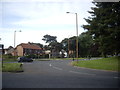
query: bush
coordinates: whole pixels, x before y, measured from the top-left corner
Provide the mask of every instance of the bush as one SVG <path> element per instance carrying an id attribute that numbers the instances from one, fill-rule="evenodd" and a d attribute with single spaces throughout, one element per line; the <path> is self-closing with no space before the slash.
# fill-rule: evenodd
<path id="1" fill-rule="evenodd" d="M 5 54 L 7 55 L 3 55 L 3 60 L 6 61 L 13 61 L 17 60 L 18 56 L 13 56 L 10 54 Z"/>

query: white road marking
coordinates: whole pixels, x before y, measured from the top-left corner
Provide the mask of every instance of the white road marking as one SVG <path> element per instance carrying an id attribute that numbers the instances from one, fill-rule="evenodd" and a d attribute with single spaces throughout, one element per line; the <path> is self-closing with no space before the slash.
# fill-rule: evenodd
<path id="1" fill-rule="evenodd" d="M 68 72 L 80 74 L 89 75 L 96 75 L 94 74 L 85 73 L 74 71 L 68 71 Z M 64 70 L 62 68 L 56 67 L 51 64 L 49 64 L 49 66 L 55 69 L 60 70 Z"/>
<path id="2" fill-rule="evenodd" d="M 58 70 L 62 70 L 62 68 L 54 67 L 53 65 L 53 68 Z"/>
<path id="3" fill-rule="evenodd" d="M 52 66 L 50 63 L 49 66 Z"/>
<path id="4" fill-rule="evenodd" d="M 58 67 L 52 66 L 50 63 L 49 66 L 55 69 L 59 70 L 63 70 L 63 69 Z"/>
<path id="5" fill-rule="evenodd" d="M 120 77 L 115 77 L 113 78 L 118 79 Z"/>
<path id="6" fill-rule="evenodd" d="M 70 71 L 68 72 L 80 74 L 91 75 L 95 75 L 95 74 L 83 73 L 74 71 Z"/>

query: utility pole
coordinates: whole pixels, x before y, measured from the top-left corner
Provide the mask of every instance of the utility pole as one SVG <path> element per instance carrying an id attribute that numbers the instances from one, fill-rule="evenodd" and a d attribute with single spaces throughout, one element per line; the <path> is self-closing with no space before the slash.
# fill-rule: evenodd
<path id="1" fill-rule="evenodd" d="M 76 18 L 76 54 L 77 64 L 78 62 L 78 18 L 77 13 L 67 12 L 65 13 L 68 13 L 75 14 Z"/>
<path id="2" fill-rule="evenodd" d="M 69 42 L 69 37 L 68 40 L 68 59 L 69 57 L 69 45 L 70 47 Z"/>
<path id="3" fill-rule="evenodd" d="M 77 18 L 77 13 L 75 13 L 76 15 L 76 52 L 77 64 L 78 62 L 78 18 L 77 20 L 78 16 Z"/>
<path id="4" fill-rule="evenodd" d="M 15 29 L 14 34 L 14 61 L 15 59 L 15 51 L 16 39 L 16 33 L 17 31 Z M 22 30 L 18 31 L 18 32 L 22 32 L 20 31 Z"/>

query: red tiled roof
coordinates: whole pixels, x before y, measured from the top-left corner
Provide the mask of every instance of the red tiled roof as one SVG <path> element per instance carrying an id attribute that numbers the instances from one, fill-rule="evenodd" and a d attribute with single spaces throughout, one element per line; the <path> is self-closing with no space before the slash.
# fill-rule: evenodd
<path id="1" fill-rule="evenodd" d="M 34 49 L 41 49 L 38 45 L 25 43 L 22 43 L 18 46 L 22 46 L 23 48 Z"/>

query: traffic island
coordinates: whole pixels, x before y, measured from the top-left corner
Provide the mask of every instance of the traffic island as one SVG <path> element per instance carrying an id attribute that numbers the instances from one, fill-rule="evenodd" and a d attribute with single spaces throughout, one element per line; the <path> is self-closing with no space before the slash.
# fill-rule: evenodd
<path id="1" fill-rule="evenodd" d="M 19 72 L 23 72 L 24 71 L 22 67 L 24 65 L 21 63 L 3 63 L 2 70 L 2 72 L 16 72 L 14 73 Z"/>

